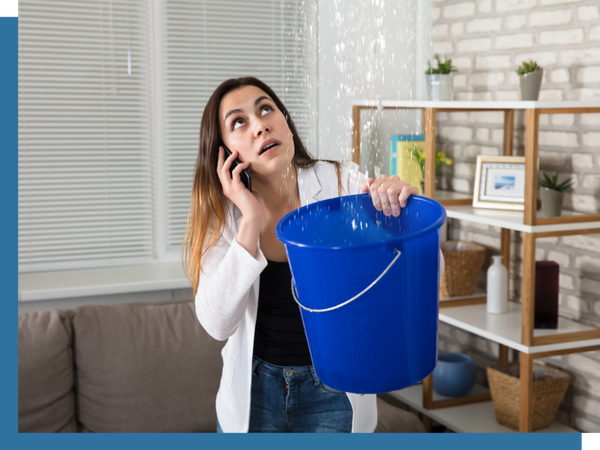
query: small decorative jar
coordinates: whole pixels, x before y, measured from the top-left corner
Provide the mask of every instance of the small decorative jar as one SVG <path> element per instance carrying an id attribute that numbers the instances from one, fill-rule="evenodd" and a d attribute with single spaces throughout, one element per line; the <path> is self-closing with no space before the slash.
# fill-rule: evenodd
<path id="1" fill-rule="evenodd" d="M 493 263 L 489 268 L 487 272 L 487 312 L 491 314 L 503 314 L 507 312 L 508 308 L 508 275 L 507 270 L 502 263 L 502 256 L 493 256 Z"/>
<path id="2" fill-rule="evenodd" d="M 450 397 L 464 396 L 469 392 L 475 383 L 476 377 L 476 367 L 471 357 L 465 354 L 455 353 L 444 353 L 439 355 L 437 364 L 433 372 L 433 388 L 438 394 Z"/>

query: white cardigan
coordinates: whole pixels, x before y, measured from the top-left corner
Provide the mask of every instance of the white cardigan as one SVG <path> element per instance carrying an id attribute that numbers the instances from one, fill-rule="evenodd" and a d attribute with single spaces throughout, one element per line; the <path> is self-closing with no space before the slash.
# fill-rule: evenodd
<path id="1" fill-rule="evenodd" d="M 222 235 L 206 254 L 202 264 L 203 270 L 200 274 L 199 286 L 195 301 L 198 319 L 207 332 L 217 340 L 229 340 L 222 351 L 223 370 L 216 402 L 217 417 L 224 432 L 247 432 L 249 427 L 252 359 L 259 292 L 260 274 L 267 265 L 267 261 L 259 247 L 254 258 L 235 241 L 241 218 L 241 211 L 228 200 L 227 205 L 227 215 Z M 298 187 L 302 206 L 321 200 L 338 197 L 338 180 L 335 168 L 331 163 L 319 162 L 310 169 L 298 169 Z M 353 410 L 352 432 L 373 432 L 377 423 L 376 395 L 348 394 Z M 342 195 L 359 194 L 359 184 L 367 178 L 353 162 L 341 163 Z"/>

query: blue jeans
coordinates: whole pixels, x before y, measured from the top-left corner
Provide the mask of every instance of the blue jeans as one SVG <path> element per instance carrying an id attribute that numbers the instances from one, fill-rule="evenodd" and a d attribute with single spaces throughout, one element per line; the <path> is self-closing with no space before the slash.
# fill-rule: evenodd
<path id="1" fill-rule="evenodd" d="M 320 382 L 312 366 L 293 366 L 287 367 L 273 365 L 253 356 L 250 423 L 248 432 L 270 432 L 279 433 L 302 432 L 306 433 L 329 432 L 336 433 L 352 432 L 353 411 L 347 395 L 343 392 L 331 388 Z M 217 419 L 217 433 L 222 431 Z"/>

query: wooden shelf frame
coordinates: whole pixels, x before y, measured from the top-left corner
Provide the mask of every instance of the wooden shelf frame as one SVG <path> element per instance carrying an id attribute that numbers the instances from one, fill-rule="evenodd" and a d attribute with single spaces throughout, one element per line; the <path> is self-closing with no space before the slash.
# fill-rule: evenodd
<path id="1" fill-rule="evenodd" d="M 514 127 L 514 109 L 525 110 L 525 195 L 523 224 L 529 226 L 595 222 L 600 221 L 600 214 L 590 214 L 544 218 L 537 218 L 537 188 L 538 184 L 537 169 L 539 137 L 539 119 L 541 114 L 573 114 L 600 113 L 600 105 L 587 105 L 582 102 L 546 102 L 554 104 L 545 108 L 542 102 L 497 102 L 495 108 L 492 102 L 445 102 L 417 102 L 413 105 L 404 102 L 355 102 L 352 107 L 353 127 L 353 145 L 352 160 L 360 165 L 360 113 L 362 109 L 382 108 L 387 109 L 423 109 L 422 131 L 425 136 L 425 196 L 434 199 L 435 193 L 436 116 L 439 112 L 504 111 L 503 155 L 510 157 L 513 153 Z M 534 337 L 535 255 L 536 242 L 537 238 L 582 234 L 600 233 L 600 228 L 592 224 L 590 228 L 577 230 L 564 230 L 533 233 L 523 231 L 522 326 L 521 343 L 527 347 L 600 338 L 600 329 L 538 337 Z M 533 378 L 533 359 L 538 357 L 597 350 L 599 345 L 538 353 L 520 352 L 520 432 L 532 432 Z M 423 381 L 423 407 L 428 410 L 490 400 L 489 394 L 463 397 L 440 401 L 433 401 L 433 381 L 431 375 Z M 510 273 L 510 255 L 511 229 L 501 228 L 501 245 L 500 252 L 503 257 L 503 263 Z M 473 200 L 467 198 L 458 200 L 440 200 L 443 206 L 469 205 Z M 445 306 L 454 306 L 481 303 L 483 299 L 449 301 Z M 500 344 L 498 363 L 508 362 L 508 347 Z"/>

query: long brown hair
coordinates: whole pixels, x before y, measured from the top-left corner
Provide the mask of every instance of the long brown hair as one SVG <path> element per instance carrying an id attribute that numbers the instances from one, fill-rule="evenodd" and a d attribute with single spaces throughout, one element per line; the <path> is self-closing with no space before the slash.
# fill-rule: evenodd
<path id="1" fill-rule="evenodd" d="M 278 109 L 286 116 L 288 125 L 292 133 L 295 152 L 292 162 L 297 168 L 310 168 L 319 161 L 313 158 L 306 149 L 291 117 L 281 100 L 268 85 L 253 76 L 227 80 L 217 87 L 206 104 L 202 117 L 200 127 L 198 156 L 196 161 L 190 207 L 183 246 L 183 263 L 186 276 L 192 285 L 194 297 L 198 289 L 200 272 L 202 268 L 202 260 L 207 251 L 220 238 L 225 221 L 225 207 L 226 201 L 217 172 L 218 150 L 222 140 L 219 117 L 220 104 L 225 95 L 234 90 L 247 86 L 254 86 L 264 91 L 275 103 Z M 339 163 L 330 161 L 335 164 L 338 177 L 338 187 L 341 187 Z"/>

